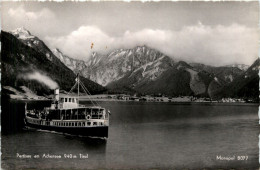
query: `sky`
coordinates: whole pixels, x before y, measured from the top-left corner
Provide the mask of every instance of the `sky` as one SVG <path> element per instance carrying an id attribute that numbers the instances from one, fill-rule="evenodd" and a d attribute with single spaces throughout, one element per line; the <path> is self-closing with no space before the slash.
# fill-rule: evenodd
<path id="1" fill-rule="evenodd" d="M 257 1 L 253 2 L 148 2 L 56 2 L 2 2 L 2 22 L 1 26 L 4 31 L 10 31 L 20 27 L 24 27 L 32 33 L 44 41 L 51 49 L 58 48 L 65 54 L 73 58 L 87 61 L 93 52 L 97 52 L 103 54 L 107 54 L 116 49 L 129 49 L 139 46 L 145 45 L 155 49 L 174 59 L 190 62 L 195 62 L 218 66 L 230 64 L 244 64 L 251 65 L 258 56 L 258 46 L 259 32 L 258 28 L 259 16 L 259 6 Z"/>

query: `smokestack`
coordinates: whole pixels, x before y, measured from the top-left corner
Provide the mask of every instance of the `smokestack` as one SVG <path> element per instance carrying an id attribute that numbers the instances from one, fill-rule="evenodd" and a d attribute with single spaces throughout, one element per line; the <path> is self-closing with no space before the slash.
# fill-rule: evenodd
<path id="1" fill-rule="evenodd" d="M 58 88 L 54 90 L 54 99 L 57 101 L 59 101 L 59 88 Z"/>

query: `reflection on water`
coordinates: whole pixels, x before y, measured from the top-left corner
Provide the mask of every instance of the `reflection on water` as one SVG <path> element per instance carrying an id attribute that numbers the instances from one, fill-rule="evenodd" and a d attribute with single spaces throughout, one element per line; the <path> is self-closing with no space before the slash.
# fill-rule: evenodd
<path id="1" fill-rule="evenodd" d="M 11 133 L 6 133 L 2 138 L 2 167 L 9 169 L 34 168 L 64 168 L 68 169 L 77 168 L 82 169 L 112 168 L 117 169 L 128 168 L 139 168 L 143 169 L 150 168 L 188 168 L 195 169 L 203 167 L 206 168 L 239 168 L 256 169 L 258 166 L 258 139 L 259 129 L 257 113 L 258 109 L 257 105 L 203 104 L 193 104 L 155 103 L 127 102 L 101 102 L 102 106 L 110 109 L 112 115 L 110 118 L 109 139 L 86 138 L 34 130 L 22 130 Z M 15 157 L 17 153 L 34 155 L 39 154 L 67 155 L 71 154 L 77 156 L 77 158 L 73 158 L 51 159 L 47 158 L 33 159 L 22 159 Z M 227 156 L 237 156 L 248 155 L 248 161 L 224 161 L 216 160 L 216 155 Z M 79 158 L 78 154 L 88 155 L 88 158 Z"/>

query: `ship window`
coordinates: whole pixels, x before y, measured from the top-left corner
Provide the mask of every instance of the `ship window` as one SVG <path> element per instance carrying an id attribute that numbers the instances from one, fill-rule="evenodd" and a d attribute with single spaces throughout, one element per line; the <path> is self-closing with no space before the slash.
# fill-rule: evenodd
<path id="1" fill-rule="evenodd" d="M 65 98 L 65 102 L 67 102 L 67 98 Z"/>
<path id="2" fill-rule="evenodd" d="M 71 98 L 69 98 L 69 102 L 71 102 Z"/>
<path id="3" fill-rule="evenodd" d="M 93 125 L 97 125 L 97 122 L 93 122 Z"/>
<path id="4" fill-rule="evenodd" d="M 74 103 L 74 98 L 72 98 L 72 102 Z"/>
<path id="5" fill-rule="evenodd" d="M 103 124 L 101 121 L 100 123 L 101 127 Z"/>
<path id="6" fill-rule="evenodd" d="M 91 126 L 91 122 L 87 122 L 87 125 L 90 126 Z"/>
<path id="7" fill-rule="evenodd" d="M 85 122 L 84 121 L 82 126 L 85 126 Z"/>
<path id="8" fill-rule="evenodd" d="M 61 98 L 61 102 L 64 102 L 64 98 Z"/>
<path id="9" fill-rule="evenodd" d="M 74 123 L 72 123 L 72 126 L 74 126 Z"/>
<path id="10" fill-rule="evenodd" d="M 70 122 L 68 126 L 71 126 L 71 124 Z"/>

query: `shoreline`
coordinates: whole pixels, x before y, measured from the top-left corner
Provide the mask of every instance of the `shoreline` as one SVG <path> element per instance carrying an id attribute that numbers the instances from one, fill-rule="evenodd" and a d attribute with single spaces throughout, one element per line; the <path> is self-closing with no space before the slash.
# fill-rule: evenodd
<path id="1" fill-rule="evenodd" d="M 86 99 L 82 99 L 80 100 L 85 102 L 88 101 L 106 102 L 127 102 L 144 103 L 195 103 L 199 104 L 199 103 L 216 104 L 246 104 L 259 105 L 259 103 L 255 102 L 222 102 L 212 101 L 214 102 L 208 101 L 142 101 L 128 100 L 124 100 L 108 99 L 91 99 L 93 100 Z"/>
<path id="2" fill-rule="evenodd" d="M 90 100 L 91 99 L 86 99 L 82 98 L 84 99 L 80 99 L 80 101 L 87 102 L 93 101 L 100 102 L 124 102 L 141 103 L 170 103 L 187 104 L 228 104 L 251 105 L 259 105 L 259 103 L 255 102 L 228 102 L 208 101 L 143 101 L 127 100 L 109 99 L 94 99 L 94 98 Z M 10 100 L 17 101 L 31 102 L 50 101 L 51 103 L 52 99 L 15 99 L 11 98 Z"/>

